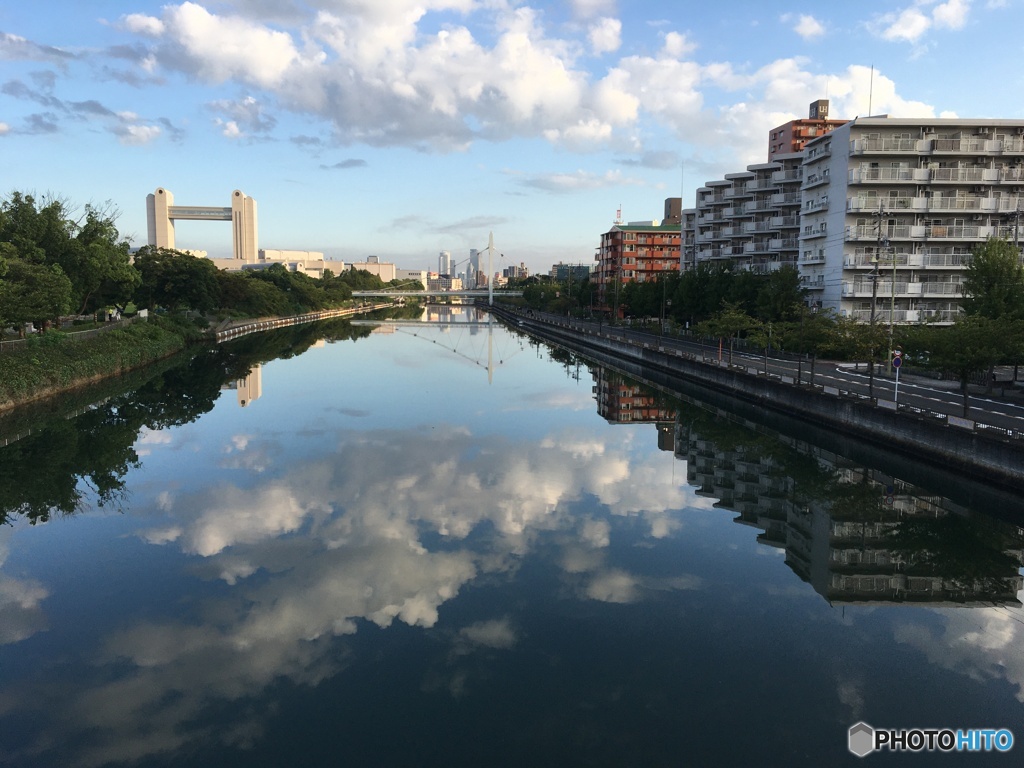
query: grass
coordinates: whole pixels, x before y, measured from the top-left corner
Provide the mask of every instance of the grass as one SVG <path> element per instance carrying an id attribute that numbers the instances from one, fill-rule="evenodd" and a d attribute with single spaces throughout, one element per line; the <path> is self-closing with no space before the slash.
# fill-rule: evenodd
<path id="1" fill-rule="evenodd" d="M 53 331 L 29 338 L 26 342 L 0 354 L 0 408 L 27 402 L 72 388 L 88 382 L 134 369 L 182 350 L 185 346 L 202 338 L 201 330 L 190 322 L 173 318 L 152 318 L 146 321 L 107 331 L 92 338 L 78 341 L 70 339 L 62 332 Z"/>

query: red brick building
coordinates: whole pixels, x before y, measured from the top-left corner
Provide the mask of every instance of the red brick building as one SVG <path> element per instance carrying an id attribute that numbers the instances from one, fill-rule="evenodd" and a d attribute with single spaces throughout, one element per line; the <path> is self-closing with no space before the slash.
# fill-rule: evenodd
<path id="1" fill-rule="evenodd" d="M 598 301 L 602 309 L 613 309 L 618 306 L 617 295 L 622 286 L 629 283 L 656 280 L 670 272 L 678 272 L 680 267 L 680 222 L 677 216 L 671 216 L 663 221 L 615 223 L 610 230 L 601 236 L 600 245 L 595 254 L 596 265 L 592 273 L 592 279 L 597 283 Z M 666 211 L 671 208 L 666 200 Z"/>

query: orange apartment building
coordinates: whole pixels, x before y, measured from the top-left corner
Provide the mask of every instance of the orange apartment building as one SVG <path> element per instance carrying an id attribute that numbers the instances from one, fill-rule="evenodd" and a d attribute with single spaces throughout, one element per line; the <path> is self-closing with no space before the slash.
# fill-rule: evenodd
<path id="1" fill-rule="evenodd" d="M 809 105 L 809 117 L 788 122 L 771 130 L 769 134 L 769 162 L 775 160 L 776 156 L 802 152 L 807 142 L 825 134 L 846 123 L 847 120 L 829 120 L 829 100 L 819 99 Z"/>
<path id="2" fill-rule="evenodd" d="M 622 286 L 629 283 L 656 280 L 670 272 L 678 272 L 680 267 L 680 239 L 681 231 L 679 197 L 665 200 L 666 218 L 661 221 L 616 222 L 608 232 L 602 234 L 600 244 L 595 253 L 596 264 L 591 277 L 597 283 L 599 305 L 604 310 L 615 310 L 618 306 L 618 294 Z"/>

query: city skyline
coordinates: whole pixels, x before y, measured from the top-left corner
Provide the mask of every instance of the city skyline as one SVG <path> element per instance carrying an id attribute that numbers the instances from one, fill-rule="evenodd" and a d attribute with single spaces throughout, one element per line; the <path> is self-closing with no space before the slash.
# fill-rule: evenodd
<path id="1" fill-rule="evenodd" d="M 682 195 L 684 207 L 693 207 L 695 188 L 767 158 L 769 129 L 806 113 L 808 102 L 828 97 L 834 119 L 886 113 L 896 117 L 1022 118 L 1024 110 L 985 86 L 1020 47 L 1014 22 L 1024 19 L 1019 1 L 961 0 L 802 6 L 734 2 L 726 14 L 659 3 L 604 0 L 518 3 L 501 0 L 310 0 L 304 3 L 221 0 L 162 4 L 151 0 L 116 0 L 99 5 L 55 0 L 0 9 L 0 138 L 5 184 L 0 193 L 58 194 L 73 205 L 110 203 L 119 210 L 118 229 L 138 247 L 146 243 L 146 195 L 164 185 L 190 204 L 222 206 L 236 188 L 260 202 L 260 248 L 318 250 L 334 260 L 362 261 L 372 253 L 403 268 L 430 269 L 444 249 L 459 263 L 492 232 L 504 260 L 495 271 L 523 262 L 535 274 L 558 262 L 587 264 L 619 212 L 625 221 L 660 219 L 664 198 Z M 227 256 L 231 232 L 202 222 L 178 223 L 179 246 Z"/>

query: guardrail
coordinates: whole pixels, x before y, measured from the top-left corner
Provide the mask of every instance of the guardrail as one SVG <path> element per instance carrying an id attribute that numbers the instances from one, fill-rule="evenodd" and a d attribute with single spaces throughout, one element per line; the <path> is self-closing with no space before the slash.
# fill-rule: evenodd
<path id="1" fill-rule="evenodd" d="M 133 316 L 114 321 L 106 322 L 99 327 L 81 331 L 65 331 L 61 329 L 54 329 L 48 332 L 60 332 L 65 339 L 76 342 L 95 337 L 103 333 L 127 326 L 137 321 L 139 317 Z M 11 352 L 18 351 L 27 347 L 30 338 L 39 338 L 35 333 L 29 338 L 7 339 L 0 339 L 0 352 Z"/>
<path id="2" fill-rule="evenodd" d="M 339 317 L 350 316 L 392 306 L 389 302 L 367 306 L 320 311 L 291 316 L 251 320 L 224 329 L 213 331 L 215 342 L 219 343 L 254 333 L 300 324 Z"/>

